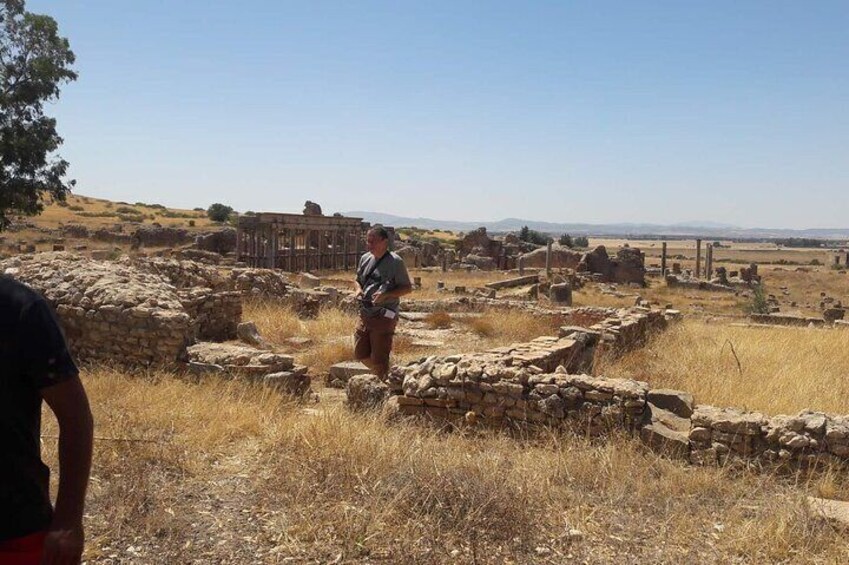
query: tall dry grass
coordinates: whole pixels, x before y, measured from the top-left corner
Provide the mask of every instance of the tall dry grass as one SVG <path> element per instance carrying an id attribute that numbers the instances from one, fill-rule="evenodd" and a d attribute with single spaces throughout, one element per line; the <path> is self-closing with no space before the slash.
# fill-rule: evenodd
<path id="1" fill-rule="evenodd" d="M 723 563 L 734 561 L 844 562 L 849 556 L 843 533 L 809 515 L 803 496 L 828 491 L 848 496 L 843 479 L 813 479 L 793 484 L 793 480 L 687 467 L 655 456 L 624 435 L 599 442 L 546 430 L 531 435 L 469 430 L 454 432 L 386 421 L 374 413 L 353 414 L 340 405 L 322 407 L 316 416 L 259 387 L 207 378 L 195 383 L 160 373 L 131 376 L 104 369 L 83 374 L 96 418 L 96 453 L 86 521 L 89 540 L 85 558 L 91 563 L 164 563 L 187 562 L 265 563 L 312 562 L 463 563 L 540 563 L 629 561 Z M 45 452 L 55 455 L 55 423 L 47 421 Z"/>
<path id="2" fill-rule="evenodd" d="M 283 346 L 288 338 L 297 337 L 309 338 L 310 342 L 302 349 L 294 352 L 297 361 L 308 366 L 316 374 L 325 373 L 332 364 L 352 359 L 353 334 L 358 319 L 354 314 L 335 308 L 322 308 L 315 319 L 300 319 L 295 311 L 272 300 L 253 300 L 246 303 L 243 308 L 243 319 L 255 322 L 261 334 L 272 343 Z"/>
<path id="3" fill-rule="evenodd" d="M 600 374 L 644 380 L 654 386 L 680 389 L 692 392 L 698 402 L 724 406 L 737 406 L 770 414 L 794 413 L 807 408 L 841 414 L 849 413 L 849 350 L 846 346 L 849 332 L 842 330 L 791 328 L 749 328 L 686 320 L 657 337 L 646 347 L 614 360 L 604 358 L 595 370 Z"/>

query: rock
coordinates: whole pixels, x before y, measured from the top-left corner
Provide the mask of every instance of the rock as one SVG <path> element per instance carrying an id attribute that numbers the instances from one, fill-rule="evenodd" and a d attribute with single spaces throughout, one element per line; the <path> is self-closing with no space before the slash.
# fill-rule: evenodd
<path id="1" fill-rule="evenodd" d="M 300 370 L 294 371 L 286 371 L 267 374 L 261 378 L 262 383 L 284 393 L 299 397 L 306 396 L 311 387 L 311 378 L 305 373 L 305 367 Z"/>
<path id="2" fill-rule="evenodd" d="M 389 395 L 389 387 L 375 375 L 371 374 L 355 375 L 349 379 L 345 387 L 348 405 L 355 409 L 372 409 L 381 406 L 386 400 Z"/>
<path id="3" fill-rule="evenodd" d="M 552 303 L 560 305 L 571 306 L 572 304 L 572 289 L 570 283 L 561 283 L 557 284 L 551 284 L 549 291 L 549 297 Z"/>
<path id="4" fill-rule="evenodd" d="M 238 338 L 246 343 L 265 349 L 269 348 L 269 344 L 262 338 L 254 322 L 248 322 L 239 323 L 236 331 Z"/>
<path id="5" fill-rule="evenodd" d="M 670 411 L 659 407 L 649 401 L 646 406 L 644 417 L 645 423 L 661 424 L 673 431 L 682 432 L 686 435 L 690 434 L 691 422 L 689 418 L 680 416 Z"/>
<path id="6" fill-rule="evenodd" d="M 336 387 L 344 387 L 351 377 L 359 375 L 370 374 L 371 370 L 363 364 L 357 361 L 351 361 L 338 363 L 330 367 L 328 377 L 328 385 Z"/>
<path id="7" fill-rule="evenodd" d="M 313 275 L 309 273 L 300 273 L 298 276 L 298 286 L 305 289 L 313 289 L 317 288 L 321 286 L 321 282 L 320 278 Z"/>
<path id="8" fill-rule="evenodd" d="M 689 439 L 687 433 L 671 429 L 660 422 L 655 422 L 643 426 L 640 431 L 640 437 L 643 443 L 656 452 L 676 459 L 689 460 Z"/>
<path id="9" fill-rule="evenodd" d="M 647 401 L 659 408 L 672 412 L 674 414 L 683 418 L 690 418 L 693 412 L 694 404 L 694 399 L 692 394 L 682 391 L 667 389 L 653 389 L 648 392 Z"/>
<path id="10" fill-rule="evenodd" d="M 809 507 L 812 513 L 817 516 L 836 523 L 845 528 L 849 528 L 849 502 L 813 497 L 807 497 Z"/>
<path id="11" fill-rule="evenodd" d="M 823 311 L 823 317 L 826 322 L 833 322 L 837 320 L 842 320 L 845 314 L 845 310 L 841 308 L 829 308 Z"/>
<path id="12" fill-rule="evenodd" d="M 322 216 L 322 210 L 320 205 L 316 203 L 309 201 L 306 201 L 304 206 L 303 215 L 308 216 Z"/>
<path id="13" fill-rule="evenodd" d="M 552 244 L 551 268 L 561 268 L 576 269 L 581 261 L 582 255 L 580 252 L 576 252 L 565 246 L 561 246 L 557 243 Z M 547 247 L 543 247 L 520 256 L 524 268 L 544 268 L 546 264 Z"/>
<path id="14" fill-rule="evenodd" d="M 294 370 L 294 361 L 293 356 L 271 353 L 250 347 L 224 343 L 214 343 L 202 342 L 186 348 L 189 360 L 197 363 L 219 365 L 235 375 L 249 375 L 253 376 Z"/>

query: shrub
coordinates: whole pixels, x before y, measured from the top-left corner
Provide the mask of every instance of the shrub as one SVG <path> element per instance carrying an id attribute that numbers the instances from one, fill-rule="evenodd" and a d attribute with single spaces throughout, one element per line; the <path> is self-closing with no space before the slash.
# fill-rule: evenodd
<path id="1" fill-rule="evenodd" d="M 188 226 L 191 227 L 195 227 L 196 223 L 195 220 L 189 220 L 188 222 Z"/>
<path id="2" fill-rule="evenodd" d="M 86 209 L 82 206 L 78 205 L 72 205 L 68 206 L 69 210 L 74 211 L 83 211 Z"/>
<path id="3" fill-rule="evenodd" d="M 233 212 L 233 208 L 220 203 L 213 203 L 207 210 L 207 215 L 210 220 L 217 222 L 227 222 Z"/>
<path id="4" fill-rule="evenodd" d="M 769 306 L 766 295 L 762 286 L 759 285 L 754 287 L 751 300 L 744 307 L 745 311 L 750 314 L 769 314 Z"/>
<path id="5" fill-rule="evenodd" d="M 126 206 L 121 206 L 116 209 L 117 214 L 129 214 L 134 215 L 141 214 L 141 212 L 136 209 L 132 207 Z"/>

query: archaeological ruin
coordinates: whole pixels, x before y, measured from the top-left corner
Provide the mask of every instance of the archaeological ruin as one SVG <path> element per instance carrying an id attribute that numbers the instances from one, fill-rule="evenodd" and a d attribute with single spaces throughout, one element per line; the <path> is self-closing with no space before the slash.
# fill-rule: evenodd
<path id="1" fill-rule="evenodd" d="M 239 217 L 236 236 L 237 260 L 249 266 L 283 270 L 291 272 L 331 269 L 347 270 L 355 266 L 360 257 L 365 251 L 365 235 L 370 225 L 361 219 L 339 216 L 323 216 L 309 202 L 304 214 L 264 213 Z"/>

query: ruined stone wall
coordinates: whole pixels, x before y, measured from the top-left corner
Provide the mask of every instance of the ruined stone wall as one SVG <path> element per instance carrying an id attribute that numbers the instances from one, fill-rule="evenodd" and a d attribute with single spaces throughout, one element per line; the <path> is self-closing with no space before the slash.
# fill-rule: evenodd
<path id="1" fill-rule="evenodd" d="M 145 365 L 176 362 L 180 359 L 192 337 L 192 322 L 174 288 L 159 276 L 142 272 L 130 266 L 90 260 L 64 252 L 40 254 L 3 261 L 0 265 L 4 272 L 39 291 L 55 309 L 74 356 L 81 361 L 100 361 Z"/>
<path id="2" fill-rule="evenodd" d="M 646 382 L 590 376 L 581 372 L 590 369 L 595 345 L 607 341 L 624 348 L 639 346 L 650 333 L 663 326 L 656 313 L 635 311 L 619 311 L 592 324 L 591 328 L 565 327 L 560 338 L 542 337 L 525 344 L 517 344 L 480 353 L 425 358 L 405 366 L 393 368 L 385 385 L 370 375 L 353 376 L 347 386 L 349 402 L 374 404 L 385 400 L 390 413 L 495 425 L 536 424 L 566 426 L 594 436 L 619 429 L 638 434 L 649 447 L 697 465 L 738 465 L 760 468 L 805 468 L 828 464 L 849 465 L 849 417 L 804 411 L 795 416 L 782 415 L 769 417 L 759 413 L 694 404 L 690 394 L 678 391 L 652 390 Z M 608 309 L 573 309 L 587 321 Z"/>
<path id="3" fill-rule="evenodd" d="M 236 268 L 231 271 L 230 278 L 233 290 L 237 291 L 246 296 L 254 296 L 272 298 L 281 298 L 287 296 L 294 287 L 289 281 L 286 275 L 276 270 L 253 268 Z"/>
<path id="4" fill-rule="evenodd" d="M 177 291 L 182 304 L 192 321 L 193 334 L 196 340 L 226 341 L 237 338 L 237 328 L 242 318 L 242 298 L 240 292 L 217 292 L 207 288 L 200 287 Z"/>
<path id="5" fill-rule="evenodd" d="M 691 419 L 692 424 L 689 433 L 690 461 L 695 464 L 713 466 L 724 464 L 756 464 L 766 466 L 778 464 L 804 468 L 833 463 L 849 463 L 849 416 L 831 415 L 819 412 L 803 411 L 794 416 L 784 415 L 769 417 L 756 412 L 745 412 L 731 408 L 720 408 L 704 405 L 696 407 Z"/>

